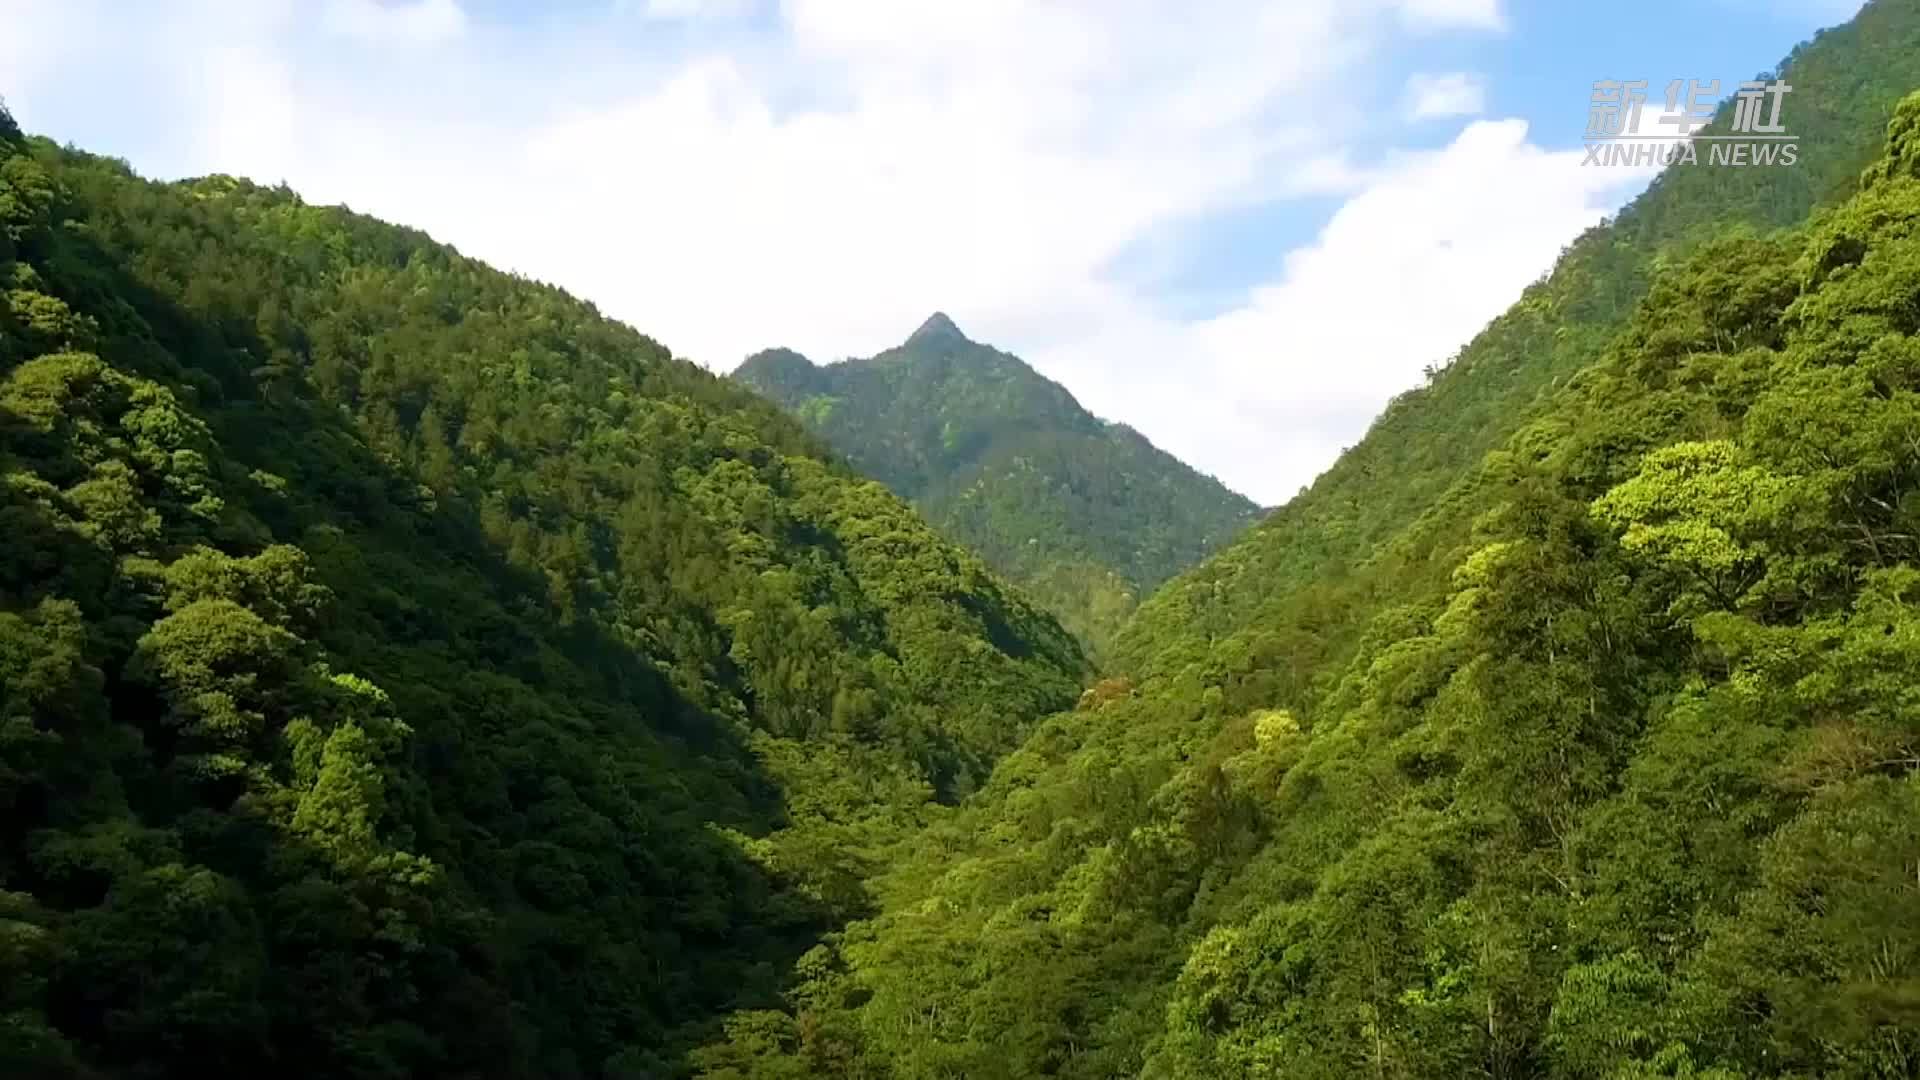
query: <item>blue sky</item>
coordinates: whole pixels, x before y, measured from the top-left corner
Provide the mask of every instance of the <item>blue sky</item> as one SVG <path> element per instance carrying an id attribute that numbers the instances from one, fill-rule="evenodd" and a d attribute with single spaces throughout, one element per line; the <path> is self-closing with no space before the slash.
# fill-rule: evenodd
<path id="1" fill-rule="evenodd" d="M 756 347 L 787 344 L 821 360 L 873 353 L 901 339 L 932 309 L 948 310 L 971 335 L 1021 354 L 1086 402 L 1266 504 L 1284 500 L 1358 438 L 1385 401 L 1456 350 L 1547 266 L 1566 241 L 1644 187 L 1647 171 L 1579 167 L 1588 98 L 1594 80 L 1695 78 L 1733 83 L 1773 66 L 1794 44 L 1858 9 L 1852 0 L 1714 0 L 1585 4 L 1553 0 L 968 0 L 622 0 L 540 5 L 493 0 L 215 0 L 137 7 L 107 0 L 0 0 L 0 90 L 26 128 L 122 158 L 155 178 L 230 171 L 413 225 L 496 264 L 565 286 L 707 366 L 726 371 Z"/>
<path id="2" fill-rule="evenodd" d="M 1381 65 L 1387 70 L 1468 72 L 1481 76 L 1486 115 L 1525 119 L 1535 144 L 1563 151 L 1580 146 L 1592 83 L 1597 78 L 1648 79 L 1654 99 L 1673 78 L 1720 80 L 1724 97 L 1738 81 L 1773 68 L 1791 47 L 1821 28 L 1846 19 L 1861 5 L 1855 0 L 1738 3 L 1734 0 L 1689 4 L 1643 0 L 1594 5 L 1566 1 L 1503 4 L 1508 30 L 1498 34 L 1461 33 L 1429 38 L 1395 50 Z M 1311 240 L 1340 202 L 1337 196 L 1279 199 L 1173 224 L 1146 236 L 1112 270 L 1150 280 L 1155 299 L 1182 315 L 1206 317 L 1245 301 L 1246 291 L 1275 275 L 1286 252 Z M 1438 148 L 1458 134 L 1459 123 L 1392 124 L 1403 116 L 1402 86 L 1364 86 L 1373 121 L 1387 124 L 1373 136 L 1376 148 Z"/>

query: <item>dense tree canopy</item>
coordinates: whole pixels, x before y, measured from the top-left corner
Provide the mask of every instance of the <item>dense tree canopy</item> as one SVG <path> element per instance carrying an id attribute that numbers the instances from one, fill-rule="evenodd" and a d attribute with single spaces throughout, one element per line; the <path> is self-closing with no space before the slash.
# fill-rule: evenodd
<path id="1" fill-rule="evenodd" d="M 24 139 L 8 119 L 0 132 L 0 1075 L 651 1076 L 668 1071 L 720 1011 L 771 1001 L 818 932 L 868 908 L 868 866 L 923 816 L 973 787 L 1036 719 L 1075 700 L 1084 666 L 1071 638 L 876 484 L 855 478 L 777 411 L 553 289 L 501 275 L 411 232 L 228 178 L 151 185 L 115 163 Z"/>
<path id="2" fill-rule="evenodd" d="M 1920 1063 L 1920 718 L 1914 696 L 1920 606 L 1920 178 L 1912 169 L 1920 96 L 1893 110 L 1894 87 L 1920 83 L 1914 11 L 1884 3 L 1794 54 L 1792 77 L 1807 92 L 1803 139 L 1829 156 L 1805 175 L 1670 174 L 1617 222 L 1580 240 L 1555 271 L 1425 388 L 1402 399 L 1312 492 L 1152 598 L 1122 633 L 1117 674 L 1035 732 L 959 815 L 943 819 L 881 882 L 882 912 L 831 936 L 782 1010 L 738 1015 L 704 1058 L 712 1077 L 803 1075 L 819 1059 L 865 1076 L 1898 1077 Z M 1874 129 L 1888 141 L 1879 164 L 1854 151 Z M 1776 234 L 1827 195 L 1838 201 L 1795 230 Z"/>
<path id="3" fill-rule="evenodd" d="M 25 137 L 0 110 L 0 1076 L 1107 1077 L 1912 1077 L 1920 1066 L 1920 94 L 1920 10 L 1883 0 L 1790 57 L 1801 167 L 1672 170 L 1380 421 L 1312 490 L 1153 594 L 1125 625 L 1096 684 L 1068 633 L 773 406 L 550 288 L 494 272 L 419 234 L 229 178 L 152 185 L 116 163 Z M 976 512 L 980 546 L 1126 518 L 1149 488 L 1179 507 L 1203 488 L 1140 486 L 1160 465 L 1082 468 L 1092 427 L 967 459 L 1009 435 L 980 418 L 1070 416 L 1071 400 L 936 322 L 930 336 L 846 369 L 913 407 L 866 428 L 897 492 Z M 797 386 L 800 417 L 874 416 L 798 356 L 771 354 L 758 373 Z M 1083 549 L 1098 566 L 1169 573 L 1198 555 L 1191 535 L 1137 533 L 1130 551 Z M 928 421 L 904 386 L 953 387 L 953 413 Z"/>
<path id="4" fill-rule="evenodd" d="M 875 356 L 819 367 L 789 350 L 769 350 L 748 359 L 733 376 L 786 408 L 862 470 L 911 502 L 945 535 L 968 546 L 1058 616 L 1095 654 L 1102 653 L 1141 597 L 1226 544 L 1254 519 L 1254 504 L 1160 450 L 1131 428 L 1102 421 L 1084 410 L 1069 392 L 1013 356 L 967 339 L 945 314 L 935 314 L 902 345 Z"/>

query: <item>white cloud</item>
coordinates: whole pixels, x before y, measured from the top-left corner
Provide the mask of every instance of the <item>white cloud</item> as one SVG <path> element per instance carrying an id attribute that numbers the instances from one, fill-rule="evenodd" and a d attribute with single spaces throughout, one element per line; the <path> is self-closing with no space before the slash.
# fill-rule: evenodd
<path id="1" fill-rule="evenodd" d="M 1485 111 L 1486 81 L 1482 76 L 1469 73 L 1455 72 L 1440 74 L 1416 73 L 1408 78 L 1405 95 L 1410 115 L 1416 119 L 1477 115 Z"/>
<path id="2" fill-rule="evenodd" d="M 1500 0 L 1406 0 L 1404 14 L 1411 22 L 1433 26 L 1459 27 L 1496 31 L 1505 29 L 1506 24 Z"/>
<path id="3" fill-rule="evenodd" d="M 297 174 L 299 167 L 297 141 L 300 131 L 297 102 L 289 71 L 279 58 L 247 47 L 210 47 L 210 63 L 198 66 L 199 94 L 207 107 L 194 134 L 203 147 L 202 154 L 210 161 L 246 161 L 246 173 L 268 184 Z"/>
<path id="4" fill-rule="evenodd" d="M 735 18 L 745 14 L 749 7 L 749 0 L 638 0 L 642 12 L 648 17 L 658 19 L 720 19 Z"/>
<path id="5" fill-rule="evenodd" d="M 1255 116 L 1279 99 L 1311 101 L 1312 87 L 1359 49 L 1354 18 L 1312 4 L 1242 20 L 1221 12 L 1174 33 L 1145 18 L 1096 18 L 1061 7 L 1046 18 L 1023 18 L 1009 6 L 942 6 L 937 18 L 914 20 L 883 4 L 865 19 L 851 5 L 796 1 L 787 6 L 798 63 L 845 104 L 783 113 L 763 74 L 721 55 L 689 63 L 643 94 L 573 113 L 533 135 L 517 185 L 542 194 L 540 222 L 495 222 L 485 253 L 579 290 L 700 360 L 725 369 L 754 348 L 781 341 L 822 357 L 875 351 L 897 341 L 928 309 L 952 309 L 979 336 L 1022 347 L 1003 333 L 1070 300 L 1131 239 L 1156 221 L 1289 191 L 1335 191 L 1358 182 L 1353 167 L 1309 129 L 1257 125 Z"/>
<path id="6" fill-rule="evenodd" d="M 1474 124 L 1444 151 L 1398 158 L 1356 143 L 1355 80 L 1372 80 L 1387 103 L 1403 88 L 1372 68 L 1379 49 L 1406 32 L 1502 26 L 1498 4 L 1465 0 L 1343 0 L 1193 5 L 1174 21 L 1152 0 L 1050 5 L 783 0 L 778 25 L 664 57 L 618 37 L 645 23 L 613 8 L 548 36 L 476 34 L 450 0 L 336 6 L 360 32 L 433 47 L 396 66 L 312 40 L 308 10 L 286 2 L 202 1 L 150 26 L 106 20 L 89 36 L 62 31 L 84 0 L 30 0 L 16 25 L 35 27 L 32 48 L 63 59 L 28 76 L 16 110 L 30 129 L 39 113 L 100 118 L 101 127 L 53 131 L 165 173 L 224 171 L 292 183 L 315 202 L 337 201 L 424 229 L 496 264 L 563 285 L 697 360 L 724 371 L 753 349 L 784 343 L 824 360 L 897 344 L 930 310 L 949 310 L 971 335 L 1024 354 L 1089 404 L 1265 502 L 1278 501 L 1326 465 L 1385 402 L 1507 304 L 1575 232 L 1610 207 L 1624 178 L 1530 146 L 1517 124 Z M 1321 233 L 1239 308 L 1197 323 L 1159 316 L 1154 291 L 1109 277 L 1115 258 L 1151 231 L 1306 193 L 1352 195 Z M 111 128 L 122 101 L 142 102 L 145 124 Z M 663 0 L 691 17 L 712 6 Z M 150 58 L 156 36 L 166 41 L 166 64 Z"/>
<path id="7" fill-rule="evenodd" d="M 333 32 L 371 42 L 423 45 L 437 44 L 460 36 L 466 28 L 466 14 L 455 0 L 404 0 L 398 3 L 379 0 L 330 0 L 323 17 L 326 27 Z"/>
<path id="8" fill-rule="evenodd" d="M 1119 411 L 1126 396 L 1145 395 L 1165 403 L 1146 432 L 1166 449 L 1216 469 L 1222 480 L 1266 503 L 1283 501 L 1330 463 L 1341 447 L 1354 443 L 1389 396 L 1418 383 L 1423 366 L 1444 362 L 1551 264 L 1564 244 L 1648 179 L 1648 171 L 1582 167 L 1579 151 L 1547 152 L 1528 142 L 1523 121 L 1472 123 L 1444 150 L 1404 157 L 1341 207 L 1313 243 L 1289 254 L 1281 277 L 1234 310 L 1190 326 L 1142 319 L 1116 305 L 1101 337 L 1061 345 L 1043 356 L 1050 366 L 1091 373 L 1109 353 L 1144 348 L 1165 359 L 1139 386 L 1088 395 L 1096 409 Z"/>

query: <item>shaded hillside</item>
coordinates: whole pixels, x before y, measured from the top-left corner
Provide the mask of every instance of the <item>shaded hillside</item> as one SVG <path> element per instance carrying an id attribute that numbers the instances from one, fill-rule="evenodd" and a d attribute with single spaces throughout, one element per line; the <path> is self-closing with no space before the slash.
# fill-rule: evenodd
<path id="1" fill-rule="evenodd" d="M 1049 609 L 1096 651 L 1102 650 L 1141 596 L 1227 542 L 1255 517 L 1255 505 L 1155 447 L 1130 427 L 1104 422 L 1082 409 L 1070 393 L 1013 356 L 967 339 L 944 314 L 935 314 L 901 346 L 875 356 L 818 367 L 791 350 L 764 351 L 745 362 L 733 377 L 778 402 L 848 457 L 853 465 L 910 501 L 945 535 L 972 548 Z"/>
<path id="2" fill-rule="evenodd" d="M 554 289 L 498 273 L 416 233 L 228 178 L 153 185 L 112 162 L 28 140 L 0 112 L 0 1075 L 14 1076 L 666 1076 L 719 1011 L 774 1000 L 793 961 L 823 931 L 868 908 L 863 879 L 941 795 L 963 794 L 1038 717 L 1075 700 L 1084 664 L 1071 638 L 876 484 L 853 477 L 775 409 Z"/>

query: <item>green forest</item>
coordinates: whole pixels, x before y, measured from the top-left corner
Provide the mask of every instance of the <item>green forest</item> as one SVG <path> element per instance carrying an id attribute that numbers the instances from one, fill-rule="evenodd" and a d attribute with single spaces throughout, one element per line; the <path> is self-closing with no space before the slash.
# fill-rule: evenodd
<path id="1" fill-rule="evenodd" d="M 730 1008 L 778 1001 L 794 964 L 825 930 L 869 910 L 864 882 L 897 839 L 973 788 L 1041 717 L 1075 702 L 1087 665 L 1072 638 L 875 483 L 855 477 L 770 406 L 552 289 L 495 272 L 411 232 L 228 178 L 152 185 L 117 163 L 26 138 L 7 120 L 0 140 L 0 907 L 0 1076 L 660 1076 Z"/>
<path id="2" fill-rule="evenodd" d="M 1920 10 L 1880 0 L 1786 58 L 1803 152 L 1793 169 L 1672 169 L 1616 217 L 1573 241 L 1555 267 L 1296 499 L 1244 528 L 1250 508 L 939 317 L 892 354 L 825 368 L 777 351 L 722 379 L 553 287 L 493 270 L 420 233 L 227 176 L 164 184 L 0 120 L 0 1076 L 83 1080 L 188 1076 L 748 1078 L 1896 1078 L 1920 1075 Z M 1129 598 L 1092 607 L 1094 573 Z M 1033 563 L 997 546 L 1045 536 Z"/>
<path id="3" fill-rule="evenodd" d="M 1138 602 L 1166 581 L 1222 548 L 1255 520 L 1255 504 L 1159 449 L 1132 428 L 1102 421 L 1085 410 L 1065 388 L 1041 375 L 1017 357 L 969 340 L 945 314 L 935 313 L 901 345 L 874 356 L 818 366 L 791 350 L 768 350 L 749 358 L 732 377 L 780 404 L 859 469 L 908 501 L 941 533 L 971 550 L 1061 620 L 1096 660 L 1103 659 Z"/>

